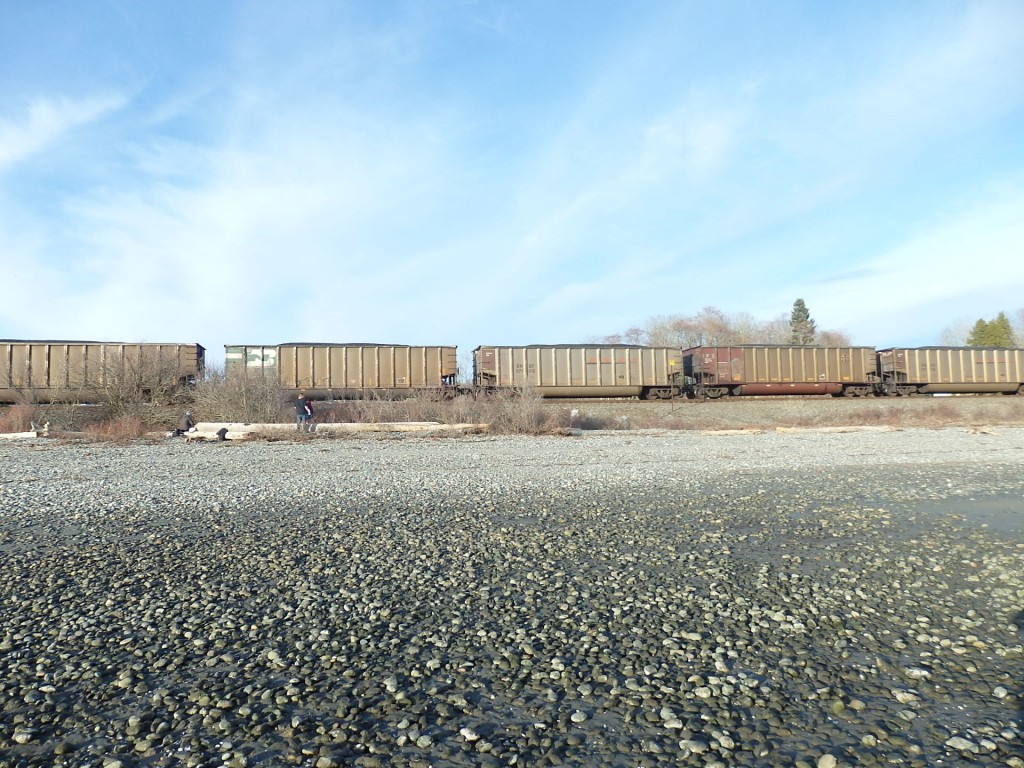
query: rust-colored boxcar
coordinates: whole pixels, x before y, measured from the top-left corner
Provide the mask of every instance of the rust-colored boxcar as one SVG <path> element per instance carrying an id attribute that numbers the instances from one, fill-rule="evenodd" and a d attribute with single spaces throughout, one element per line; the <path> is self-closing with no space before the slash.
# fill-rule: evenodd
<path id="1" fill-rule="evenodd" d="M 120 342 L 0 340 L 0 402 L 44 402 L 63 401 L 88 403 L 103 402 L 109 399 L 111 388 L 130 386 L 146 391 L 169 388 L 194 382 L 204 371 L 205 349 L 199 344 L 128 343 Z"/>
<path id="2" fill-rule="evenodd" d="M 874 393 L 877 378 L 875 347 L 831 347 L 768 345 L 742 345 L 738 346 L 705 346 L 688 349 L 683 352 L 684 371 L 695 396 L 716 398 L 728 395 L 831 395 L 862 396 Z"/>
<path id="3" fill-rule="evenodd" d="M 880 390 L 887 395 L 978 393 L 1024 394 L 1024 349 L 984 347 L 920 347 L 916 348 L 889 348 L 878 351 L 878 366 L 881 379 Z"/>
<path id="4" fill-rule="evenodd" d="M 544 398 L 567 397 L 638 397 L 646 399 L 669 398 L 684 392 L 680 349 L 674 348 L 621 345 L 531 345 L 527 346 L 481 346 L 474 350 L 474 385 L 484 389 L 512 389 L 531 390 Z"/>
<path id="5" fill-rule="evenodd" d="M 350 399 L 370 396 L 402 397 L 429 390 L 443 390 L 454 386 L 458 377 L 456 346 L 408 346 L 404 345 L 287 343 L 279 345 L 226 345 L 226 372 L 230 375 L 258 373 L 275 376 L 282 388 L 291 394 L 301 392 L 310 397 L 321 399 Z"/>

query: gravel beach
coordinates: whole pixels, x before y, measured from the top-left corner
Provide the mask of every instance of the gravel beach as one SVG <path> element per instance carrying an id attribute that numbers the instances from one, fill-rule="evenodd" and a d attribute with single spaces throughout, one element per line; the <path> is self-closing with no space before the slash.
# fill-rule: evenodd
<path id="1" fill-rule="evenodd" d="M 436 439 L 400 435 L 252 443 L 99 444 L 35 440 L 0 445 L 0 766 L 544 766 L 1024 766 L 1024 427 L 713 434 L 667 431 L 603 431 L 563 437 L 476 436 Z"/>

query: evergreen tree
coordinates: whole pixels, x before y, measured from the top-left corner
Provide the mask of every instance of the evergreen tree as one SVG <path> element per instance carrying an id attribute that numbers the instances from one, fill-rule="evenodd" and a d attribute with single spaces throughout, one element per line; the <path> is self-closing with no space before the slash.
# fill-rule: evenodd
<path id="1" fill-rule="evenodd" d="M 1004 312 L 1000 312 L 995 320 L 990 323 L 990 334 L 993 346 L 1008 347 L 1012 347 L 1016 346 L 1016 341 L 1014 331 L 1008 318 Z"/>
<path id="2" fill-rule="evenodd" d="M 979 318 L 971 329 L 966 342 L 968 346 L 988 346 L 988 323 L 984 320 Z"/>
<path id="3" fill-rule="evenodd" d="M 979 318 L 974 325 L 967 339 L 967 345 L 972 346 L 1012 347 L 1016 345 L 1015 335 L 1009 320 L 1003 311 L 994 320 L 988 321 Z"/>
<path id="4" fill-rule="evenodd" d="M 815 343 L 816 331 L 815 322 L 810 316 L 809 311 L 803 299 L 799 298 L 794 302 L 790 322 L 792 343 L 796 345 L 811 345 Z"/>

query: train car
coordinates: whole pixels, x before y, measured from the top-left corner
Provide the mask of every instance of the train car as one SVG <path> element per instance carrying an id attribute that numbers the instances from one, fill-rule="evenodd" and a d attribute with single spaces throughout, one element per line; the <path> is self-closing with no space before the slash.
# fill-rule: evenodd
<path id="1" fill-rule="evenodd" d="M 636 397 L 644 399 L 665 399 L 684 394 L 685 389 L 682 375 L 681 350 L 674 348 L 600 344 L 596 345 L 578 345 L 480 346 L 474 350 L 474 386 L 485 391 L 508 389 L 532 391 L 545 398 L 622 397 Z"/>
<path id="2" fill-rule="evenodd" d="M 372 344 L 289 343 L 272 346 L 260 345 L 226 345 L 226 371 L 227 375 L 252 374 L 271 375 L 276 377 L 282 389 L 291 394 L 303 393 L 314 399 L 355 399 L 367 397 L 406 397 L 425 392 L 441 392 L 455 388 L 458 371 L 456 346 L 416 346 Z"/>
<path id="3" fill-rule="evenodd" d="M 132 343 L 87 341 L 54 341 L 0 340 L 0 402 L 62 402 L 95 403 L 109 401 L 114 388 L 132 387 L 146 394 L 168 391 L 176 387 L 194 383 L 204 372 L 205 348 L 197 344 Z"/>
<path id="4" fill-rule="evenodd" d="M 892 396 L 901 396 L 921 394 L 995 393 L 1024 395 L 1024 349 L 985 347 L 921 347 L 917 348 L 890 348 L 879 350 L 877 354 L 881 393 Z"/>
<path id="5" fill-rule="evenodd" d="M 804 395 L 863 396 L 874 394 L 878 379 L 875 347 L 827 347 L 772 345 L 742 345 L 738 346 L 704 346 L 687 349 L 682 353 L 684 370 L 692 395 L 702 398 L 717 398 L 725 396 Z"/>

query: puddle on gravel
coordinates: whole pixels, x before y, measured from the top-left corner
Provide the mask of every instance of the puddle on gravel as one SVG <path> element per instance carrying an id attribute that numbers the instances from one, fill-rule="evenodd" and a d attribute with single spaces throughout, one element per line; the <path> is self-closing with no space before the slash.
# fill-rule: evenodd
<path id="1" fill-rule="evenodd" d="M 940 501 L 919 502 L 899 509 L 902 515 L 938 516 L 943 515 L 962 527 L 987 529 L 989 531 L 1024 538 L 1024 494 L 1002 494 L 983 498 L 951 498 Z"/>

